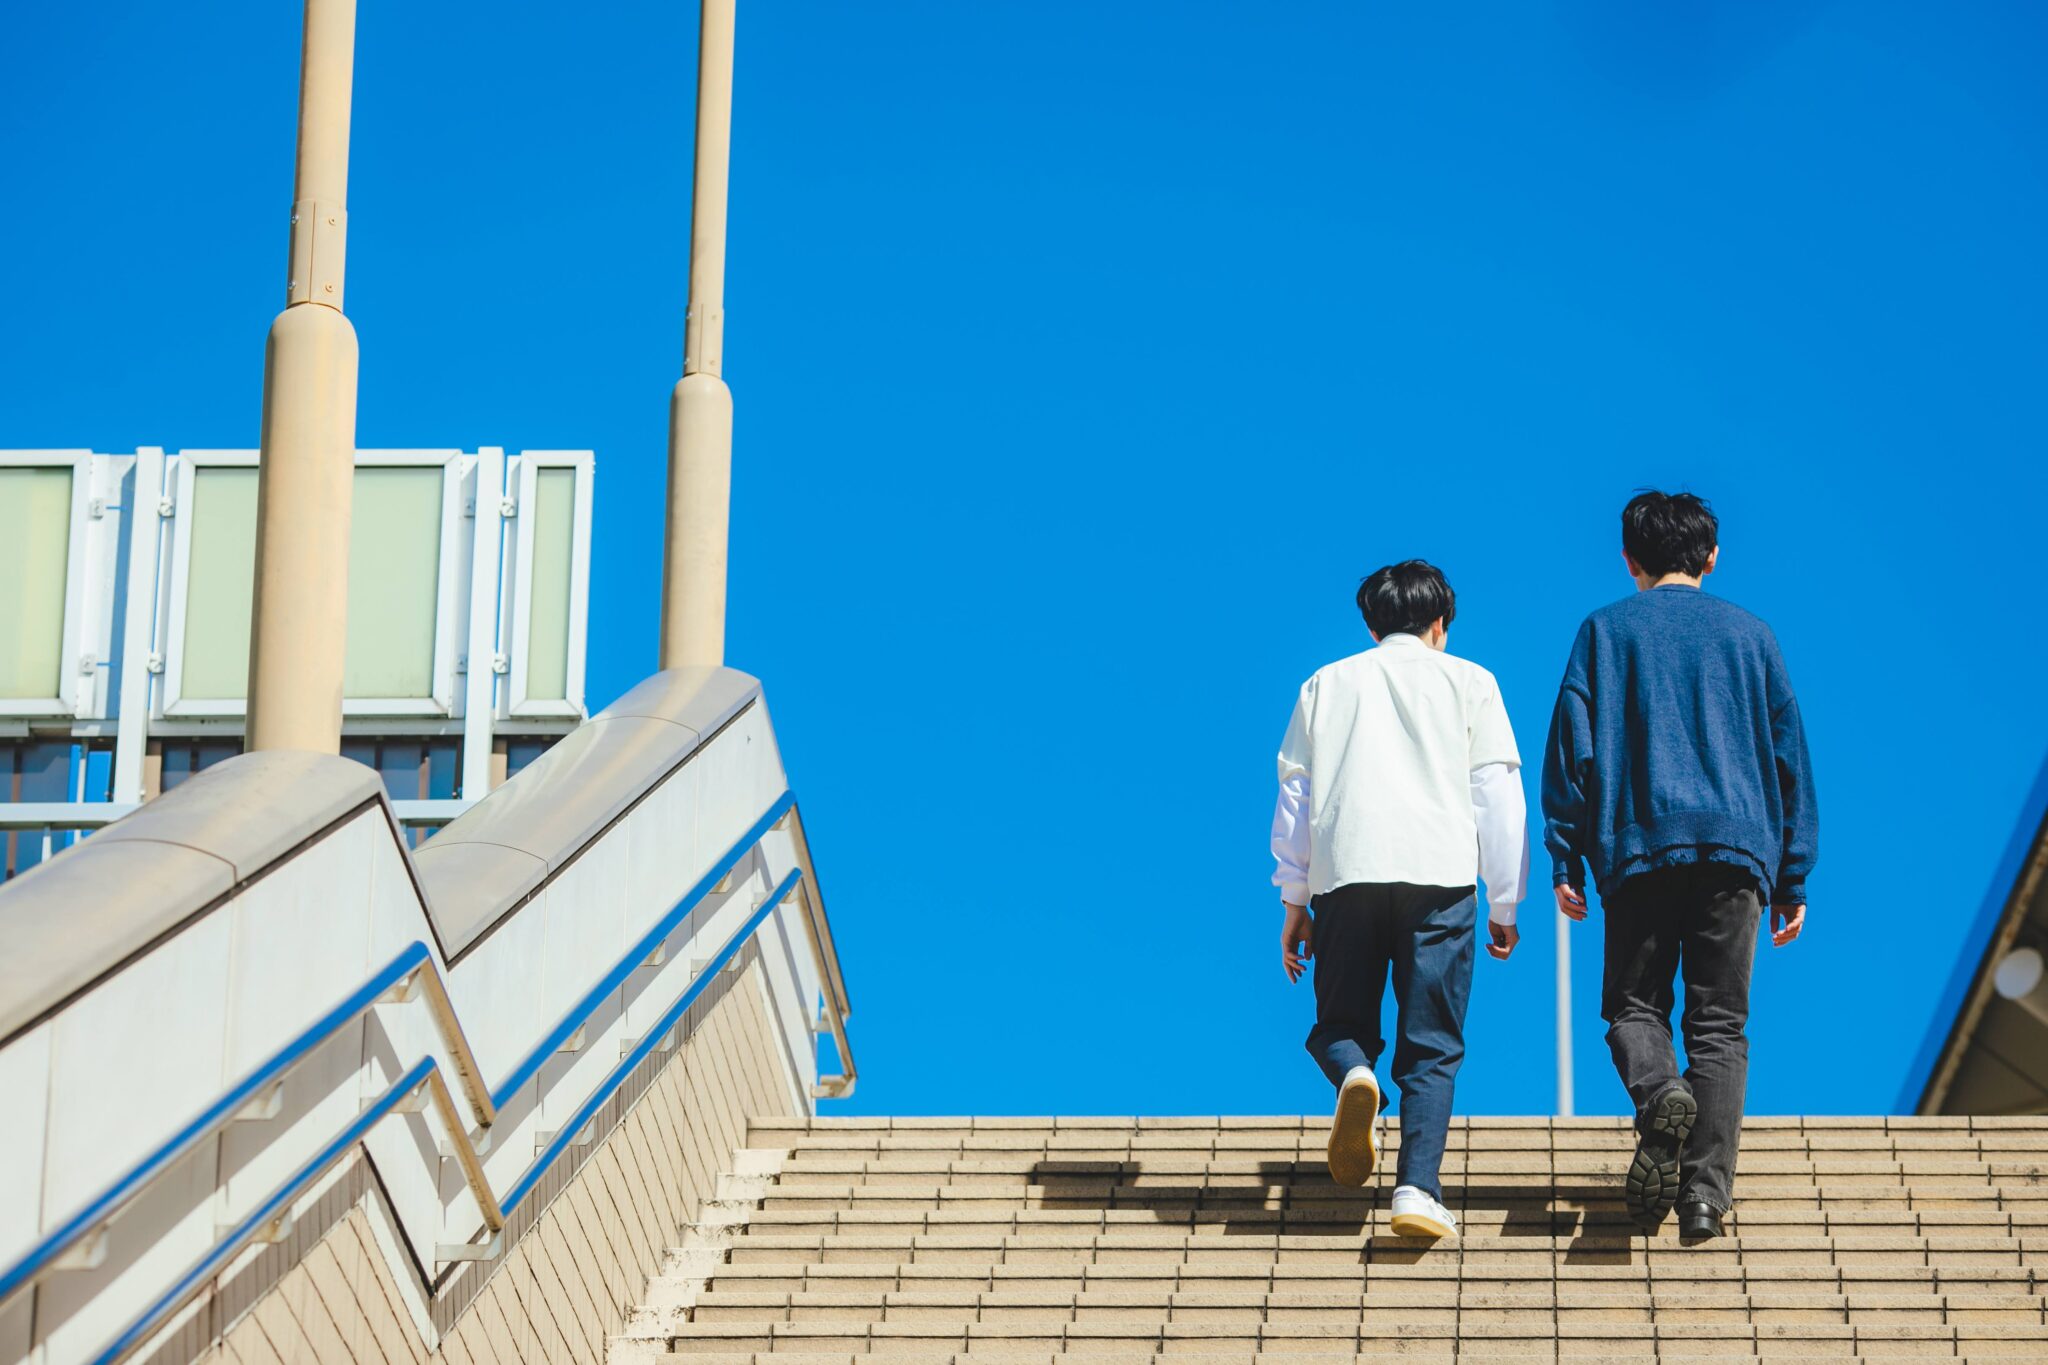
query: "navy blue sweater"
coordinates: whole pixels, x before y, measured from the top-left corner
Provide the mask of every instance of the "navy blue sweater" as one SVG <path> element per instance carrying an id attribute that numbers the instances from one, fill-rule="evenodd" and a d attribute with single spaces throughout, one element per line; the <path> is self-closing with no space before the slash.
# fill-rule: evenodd
<path id="1" fill-rule="evenodd" d="M 1817 856 L 1817 809 L 1799 709 L 1775 638 L 1766 623 L 1735 605 L 1688 586 L 1667 584 L 1593 612 L 1578 631 L 1556 704 L 1545 757 L 1542 802 L 1555 882 L 1582 887 L 1586 859 L 1604 900 L 1636 873 L 1677 862 L 1720 861 L 1751 867 L 1775 904 L 1804 903 L 1806 880 Z"/>

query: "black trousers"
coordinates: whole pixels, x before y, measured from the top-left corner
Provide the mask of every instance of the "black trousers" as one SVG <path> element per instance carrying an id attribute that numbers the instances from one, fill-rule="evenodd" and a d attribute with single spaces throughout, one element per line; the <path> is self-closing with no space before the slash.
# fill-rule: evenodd
<path id="1" fill-rule="evenodd" d="M 1671 1027 L 1675 976 L 1685 985 L 1682 1027 L 1688 1063 L 1684 1076 L 1698 1105 L 1698 1120 L 1682 1157 L 1681 1202 L 1702 1201 L 1724 1212 L 1730 1207 L 1746 1092 L 1749 997 L 1762 906 L 1757 881 L 1744 869 L 1716 862 L 1662 868 L 1627 879 L 1604 907 L 1606 933 L 1602 1013 L 1614 1062 L 1639 1116 L 1652 1099 L 1679 1078 Z"/>

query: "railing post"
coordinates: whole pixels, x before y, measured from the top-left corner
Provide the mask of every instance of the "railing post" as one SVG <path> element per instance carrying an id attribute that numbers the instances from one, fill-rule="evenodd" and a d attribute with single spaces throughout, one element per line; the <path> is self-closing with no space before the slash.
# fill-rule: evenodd
<path id="1" fill-rule="evenodd" d="M 735 0 L 702 0 L 701 9 L 689 291 L 684 371 L 671 399 L 660 667 L 723 664 L 732 440 L 732 399 L 722 376 L 723 286 L 727 209 Z"/>
<path id="2" fill-rule="evenodd" d="M 266 348 L 248 698 L 247 748 L 339 751 L 340 743 L 358 362 L 357 338 L 343 310 L 347 175 L 355 0 L 305 0 L 300 105 L 287 308 L 272 323 Z"/>

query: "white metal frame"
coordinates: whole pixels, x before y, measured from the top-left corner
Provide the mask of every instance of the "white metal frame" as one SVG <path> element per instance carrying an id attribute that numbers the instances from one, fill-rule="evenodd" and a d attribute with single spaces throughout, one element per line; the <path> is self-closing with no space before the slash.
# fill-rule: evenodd
<path id="1" fill-rule="evenodd" d="M 81 713 L 78 669 L 83 622 L 82 602 L 87 534 L 86 513 L 91 497 L 92 451 L 75 450 L 0 450 L 0 466 L 39 468 L 67 467 L 72 472 L 59 677 L 60 695 L 49 697 L 0 699 L 0 717 L 77 718 Z"/>
<path id="2" fill-rule="evenodd" d="M 162 617 L 166 624 L 158 645 L 161 673 L 155 715 L 240 717 L 246 714 L 246 699 L 186 699 L 183 694 L 183 669 L 189 587 L 193 504 L 196 470 L 202 467 L 256 468 L 260 460 L 258 451 L 186 450 L 173 456 L 169 513 L 171 562 Z"/>
<path id="3" fill-rule="evenodd" d="M 507 696 L 502 714 L 508 717 L 581 717 L 584 709 L 585 683 L 584 653 L 587 635 L 587 603 L 595 455 L 589 451 L 525 451 L 515 457 L 517 553 L 512 558 L 517 571 L 508 578 L 505 621 L 510 625 Z M 574 471 L 569 593 L 568 658 L 564 699 L 532 700 L 527 694 L 533 559 L 534 518 L 532 514 L 539 470 L 564 468 Z"/>
<path id="4" fill-rule="evenodd" d="M 463 676 L 461 789 L 468 800 L 479 799 L 490 787 L 497 678 L 496 661 L 504 550 L 506 457 L 502 447 L 480 447 L 467 477 L 471 500 L 470 579 L 466 646 L 461 664 Z"/>
<path id="5" fill-rule="evenodd" d="M 164 518 L 160 510 L 164 495 L 165 455 L 162 447 L 138 447 L 125 501 L 123 532 L 128 548 L 125 618 L 114 624 L 120 635 L 120 689 L 111 712 L 117 728 L 113 797 L 116 802 L 137 803 L 142 799 L 143 773 L 156 653 L 155 631 L 160 617 L 160 595 L 163 572 Z"/>
<path id="6" fill-rule="evenodd" d="M 455 708 L 458 617 L 457 602 L 462 566 L 462 483 L 459 450 L 359 450 L 355 467 L 439 467 L 442 472 L 442 507 L 437 569 L 432 695 L 428 698 L 345 698 L 344 716 L 449 716 Z M 257 451 L 187 450 L 175 456 L 176 465 L 167 627 L 162 645 L 163 681 L 158 716 L 167 718 L 240 717 L 247 713 L 246 699 L 194 699 L 183 696 L 183 649 L 187 619 L 192 522 L 189 513 L 197 469 L 211 467 L 256 467 Z"/>

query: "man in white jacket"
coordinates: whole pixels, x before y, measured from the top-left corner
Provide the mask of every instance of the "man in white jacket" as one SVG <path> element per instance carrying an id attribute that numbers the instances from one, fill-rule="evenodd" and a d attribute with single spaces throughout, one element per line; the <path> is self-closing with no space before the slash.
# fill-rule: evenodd
<path id="1" fill-rule="evenodd" d="M 1453 1237 L 1457 1220 L 1444 1206 L 1439 1180 L 1474 962 L 1477 880 L 1489 891 L 1489 954 L 1505 961 L 1519 941 L 1514 919 L 1527 879 L 1528 845 L 1519 753 L 1497 683 L 1487 669 L 1444 652 L 1456 598 L 1440 571 L 1414 559 L 1377 570 L 1362 582 L 1356 600 L 1377 646 L 1319 669 L 1302 687 L 1278 760 L 1280 787 L 1271 840 L 1284 907 L 1283 966 L 1292 981 L 1313 961 L 1317 1019 L 1306 1045 L 1339 1092 L 1328 1149 L 1331 1176 L 1342 1184 L 1363 1185 L 1376 1169 L 1382 1090 L 1372 1068 L 1382 1050 L 1380 1003 L 1390 971 L 1399 1013 L 1392 1076 L 1401 1093 L 1401 1139 L 1391 1227 L 1400 1236 Z"/>

